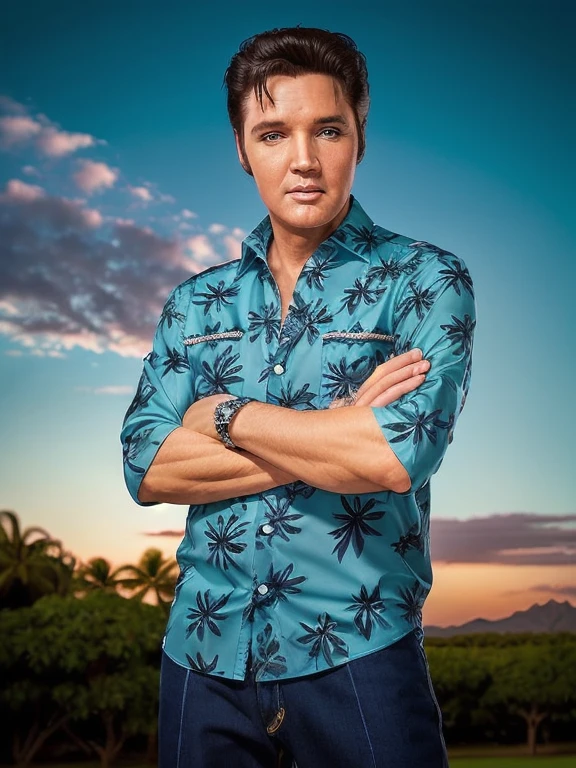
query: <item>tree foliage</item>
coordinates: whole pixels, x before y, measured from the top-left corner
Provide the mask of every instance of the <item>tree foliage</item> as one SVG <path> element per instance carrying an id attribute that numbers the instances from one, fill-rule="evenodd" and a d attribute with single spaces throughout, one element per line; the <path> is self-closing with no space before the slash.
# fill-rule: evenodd
<path id="1" fill-rule="evenodd" d="M 158 607 L 103 592 L 95 592 L 82 599 L 53 595 L 40 598 L 32 607 L 0 611 L 0 633 L 11 640 L 0 648 L 0 673 L 4 681 L 0 694 L 0 703 L 13 727 L 12 757 L 18 765 L 27 765 L 54 729 L 67 725 L 99 754 L 103 766 L 114 760 L 129 734 L 153 732 L 156 726 L 161 641 L 166 619 Z"/>

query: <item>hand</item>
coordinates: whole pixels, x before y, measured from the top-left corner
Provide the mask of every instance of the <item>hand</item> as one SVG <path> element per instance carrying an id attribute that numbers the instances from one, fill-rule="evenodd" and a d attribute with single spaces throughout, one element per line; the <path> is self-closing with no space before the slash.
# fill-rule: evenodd
<path id="1" fill-rule="evenodd" d="M 219 393 L 196 400 L 187 410 L 182 421 L 182 426 L 186 428 L 216 439 L 220 441 L 220 437 L 216 431 L 214 424 L 214 410 L 219 403 L 230 399 L 236 399 L 236 396 L 226 393 Z"/>
<path id="2" fill-rule="evenodd" d="M 352 406 L 382 406 L 390 404 L 403 395 L 417 388 L 425 379 L 425 375 L 430 367 L 429 361 L 422 359 L 422 351 L 416 348 L 400 355 L 393 357 L 377 367 L 368 379 L 366 379 L 358 390 Z M 340 407 L 347 404 L 346 398 L 337 398 L 330 404 L 329 408 Z"/>

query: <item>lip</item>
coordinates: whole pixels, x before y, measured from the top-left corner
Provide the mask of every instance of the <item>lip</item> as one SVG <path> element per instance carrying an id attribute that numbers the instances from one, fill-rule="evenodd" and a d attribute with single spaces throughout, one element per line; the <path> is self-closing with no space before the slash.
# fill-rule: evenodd
<path id="1" fill-rule="evenodd" d="M 296 190 L 290 191 L 288 194 L 295 200 L 302 202 L 311 202 L 316 200 L 320 198 L 322 194 L 324 194 L 322 190 L 318 189 L 314 189 L 310 191 Z"/>
<path id="2" fill-rule="evenodd" d="M 323 191 L 322 188 L 315 185 L 307 184 L 309 185 L 297 185 L 289 190 L 289 192 L 308 191 Z"/>

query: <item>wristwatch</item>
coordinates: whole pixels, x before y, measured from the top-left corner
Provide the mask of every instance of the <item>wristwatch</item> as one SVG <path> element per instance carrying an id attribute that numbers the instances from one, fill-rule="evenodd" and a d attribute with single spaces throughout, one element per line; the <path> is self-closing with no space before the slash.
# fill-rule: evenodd
<path id="1" fill-rule="evenodd" d="M 228 431 L 231 420 L 240 408 L 247 403 L 256 400 L 256 398 L 248 397 L 240 397 L 227 400 L 219 403 L 214 410 L 214 423 L 216 431 L 224 444 L 230 448 L 237 448 L 230 436 Z"/>

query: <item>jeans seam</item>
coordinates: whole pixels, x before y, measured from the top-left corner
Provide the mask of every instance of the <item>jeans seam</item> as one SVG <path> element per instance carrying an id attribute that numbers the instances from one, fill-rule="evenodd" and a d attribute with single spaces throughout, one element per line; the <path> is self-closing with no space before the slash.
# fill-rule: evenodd
<path id="1" fill-rule="evenodd" d="M 176 768 L 179 768 L 181 752 L 182 732 L 183 728 L 184 710 L 185 701 L 189 679 L 190 674 L 190 670 L 186 671 L 186 676 L 184 684 L 182 697 L 181 708 L 179 731 L 178 739 L 177 756 L 177 761 Z"/>
<path id="2" fill-rule="evenodd" d="M 355 684 L 351 669 L 350 668 L 350 663 L 347 663 L 346 666 L 352 685 L 353 690 L 357 701 L 358 707 L 363 725 L 371 752 L 374 768 L 376 768 L 376 764 L 374 752 L 371 742 L 366 722 L 361 705 Z"/>
<path id="3" fill-rule="evenodd" d="M 434 691 L 430 673 L 428 661 L 425 653 L 425 649 L 419 644 L 419 648 L 424 662 L 428 686 L 431 697 L 435 706 L 438 718 L 438 728 L 445 755 L 446 762 L 445 765 L 448 766 L 447 759 L 447 749 L 442 728 L 442 721 L 443 719 L 441 709 Z"/>

